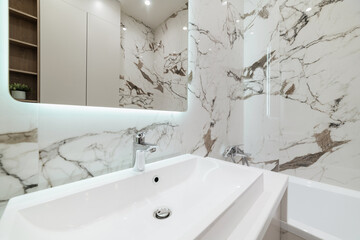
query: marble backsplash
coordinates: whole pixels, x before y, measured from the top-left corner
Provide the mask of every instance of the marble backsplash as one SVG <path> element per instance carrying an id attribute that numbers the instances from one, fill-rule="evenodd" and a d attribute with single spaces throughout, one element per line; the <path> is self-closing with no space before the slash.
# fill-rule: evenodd
<path id="1" fill-rule="evenodd" d="M 359 3 L 355 0 L 314 1 L 266 0 L 227 1 L 213 0 L 198 0 L 189 2 L 189 72 L 193 73 L 188 88 L 188 110 L 184 112 L 171 112 L 51 105 L 35 105 L 16 102 L 10 98 L 7 88 L 7 28 L 7 1 L 0 2 L 1 29 L 0 48 L 0 94 L 0 179 L 0 207 L 10 198 L 24 193 L 71 182 L 130 167 L 133 135 L 139 131 L 147 131 L 147 141 L 159 144 L 159 151 L 150 157 L 151 162 L 174 155 L 186 153 L 222 158 L 222 152 L 226 146 L 240 144 L 252 156 L 252 165 L 357 190 L 360 190 L 359 110 L 360 100 L 358 95 L 360 70 L 356 65 L 360 59 L 360 26 Z"/>
<path id="2" fill-rule="evenodd" d="M 27 193 L 38 187 L 38 159 L 37 136 L 37 128 L 31 131 L 14 133 L 0 134 L 0 199 L 0 203 L 5 201 L 13 196 Z"/>

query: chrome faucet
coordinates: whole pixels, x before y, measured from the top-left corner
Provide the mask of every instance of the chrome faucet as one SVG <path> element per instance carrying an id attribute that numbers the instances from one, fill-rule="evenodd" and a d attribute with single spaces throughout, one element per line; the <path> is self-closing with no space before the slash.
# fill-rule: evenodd
<path id="1" fill-rule="evenodd" d="M 146 143 L 145 140 L 145 134 L 144 132 L 140 132 L 134 137 L 133 150 L 133 169 L 136 171 L 141 172 L 145 170 L 145 154 L 148 152 L 152 153 L 156 152 L 157 148 L 157 145 L 153 144 Z"/>
<path id="2" fill-rule="evenodd" d="M 235 159 L 236 155 L 237 156 L 241 157 L 242 165 L 243 165 L 247 164 L 245 165 L 249 166 L 249 163 L 250 155 L 246 153 L 237 145 L 235 146 L 233 146 L 226 148 L 223 154 L 224 157 L 230 157 L 233 162 L 238 164 L 240 161 L 237 162 Z"/>

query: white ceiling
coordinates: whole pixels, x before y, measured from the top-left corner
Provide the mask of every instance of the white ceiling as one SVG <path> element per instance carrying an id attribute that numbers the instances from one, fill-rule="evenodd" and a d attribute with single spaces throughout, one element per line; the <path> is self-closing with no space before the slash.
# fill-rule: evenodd
<path id="1" fill-rule="evenodd" d="M 154 29 L 162 23 L 170 16 L 175 12 L 179 10 L 189 0 L 150 0 L 151 4 L 148 6 L 145 5 L 144 0 L 119 0 L 121 4 L 121 11 L 141 21 L 150 27 Z"/>

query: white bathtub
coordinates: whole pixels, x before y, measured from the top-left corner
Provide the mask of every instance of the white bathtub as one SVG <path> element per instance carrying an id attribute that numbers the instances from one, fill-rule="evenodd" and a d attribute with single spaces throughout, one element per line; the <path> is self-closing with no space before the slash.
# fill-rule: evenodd
<path id="1" fill-rule="evenodd" d="M 293 177 L 290 177 L 288 191 L 288 218 L 287 223 L 282 223 L 282 228 L 307 240 L 315 240 L 319 239 L 332 240 L 360 240 L 360 192 L 355 191 L 320 183 Z"/>

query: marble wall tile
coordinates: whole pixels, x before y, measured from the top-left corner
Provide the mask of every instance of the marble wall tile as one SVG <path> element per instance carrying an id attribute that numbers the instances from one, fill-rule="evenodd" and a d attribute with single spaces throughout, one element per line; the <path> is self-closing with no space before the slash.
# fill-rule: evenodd
<path id="1" fill-rule="evenodd" d="M 188 3 L 187 3 L 174 13 L 165 21 L 155 29 L 155 44 L 162 46 L 158 51 L 155 51 L 154 62 L 154 71 L 162 78 L 158 83 L 157 89 L 163 94 L 154 95 L 154 102 L 161 107 L 156 109 L 185 111 L 187 107 L 188 60 Z"/>
<path id="2" fill-rule="evenodd" d="M 303 7 L 311 3 L 305 1 L 302 5 L 295 2 L 283 3 L 280 7 L 284 22 L 280 30 L 283 59 L 282 66 L 284 88 L 288 93 L 283 100 L 284 109 L 283 125 L 288 127 L 281 130 L 281 135 L 286 139 L 288 135 L 296 135 L 297 140 L 283 146 L 282 162 L 293 164 L 300 159 L 305 159 L 303 164 L 295 169 L 296 175 L 327 183 L 350 188 L 360 191 L 359 150 L 353 147 L 359 143 L 359 131 L 360 101 L 359 94 L 353 89 L 358 89 L 360 72 L 355 63 L 360 61 L 360 40 L 359 36 L 360 30 L 360 5 L 358 1 L 317 1 L 311 2 L 312 11 L 306 12 Z M 305 105 L 307 113 L 305 119 L 301 118 L 300 112 L 288 111 L 295 102 Z M 286 119 L 298 117 L 290 125 Z M 302 147 L 304 141 L 308 143 L 306 148 Z M 293 128 L 302 124 L 301 128 L 295 129 Z M 291 153 L 291 148 L 299 149 Z M 289 168 L 288 173 L 295 174 Z M 290 165 L 283 165 L 284 169 Z M 309 122 L 303 125 L 302 122 Z M 289 148 L 289 144 L 294 146 Z M 307 167 L 308 171 L 303 170 Z"/>
<path id="3" fill-rule="evenodd" d="M 38 146 L 37 129 L 33 129 L 25 132 L 18 132 L 0 133 L 0 213 L 2 207 L 4 207 L 10 198 L 37 190 L 38 184 L 39 169 L 38 164 Z M 11 121 L 5 124 L 12 125 Z"/>
<path id="4" fill-rule="evenodd" d="M 37 130 L 35 129 L 27 132 L 11 133 L 0 134 L 0 190 L 0 201 L 6 201 L 12 197 L 26 193 L 37 187 L 38 167 L 38 161 Z"/>
<path id="5" fill-rule="evenodd" d="M 241 77 L 244 90 L 239 97 L 244 100 L 245 109 L 244 114 L 244 145 L 245 152 L 250 153 L 253 160 L 252 164 L 257 167 L 265 168 L 269 170 L 277 170 L 279 165 L 280 113 L 279 102 L 280 104 L 279 90 L 281 85 L 280 68 L 280 58 L 278 53 L 279 41 L 278 27 L 280 19 L 278 8 L 278 1 L 257 1 L 245 1 L 244 8 L 244 35 L 245 39 L 244 44 L 244 71 Z"/>
<path id="6" fill-rule="evenodd" d="M 122 169 L 133 167 L 132 156 L 132 144 L 134 135 L 139 131 L 143 131 L 147 133 L 149 141 L 157 145 L 162 149 L 166 149 L 174 136 L 174 131 L 179 127 L 171 123 L 155 123 L 142 128 L 128 128 L 124 130 L 116 131 L 106 131 L 99 133 L 89 133 L 58 141 L 40 150 L 40 163 L 41 167 L 40 172 L 41 175 L 39 188 L 46 188 L 100 175 Z M 154 156 L 159 158 L 159 153 Z"/>
<path id="7" fill-rule="evenodd" d="M 360 61 L 359 14 L 360 4 L 356 1 L 294 1 L 288 0 L 270 1 L 253 1 L 245 6 L 245 16 L 255 16 L 245 20 L 245 29 L 254 30 L 252 36 L 260 32 L 255 43 L 245 33 L 245 62 L 245 69 L 251 69 L 242 75 L 250 76 L 250 92 L 245 96 L 245 147 L 253 156 L 255 163 L 266 165 L 267 161 L 279 160 L 279 171 L 289 174 L 353 189 L 360 190 L 359 179 L 359 150 L 355 148 L 359 141 L 359 125 L 360 101 L 355 89 L 359 88 L 359 70 L 355 65 Z M 264 59 L 273 61 L 269 64 L 264 64 Z M 274 104 L 274 96 L 279 96 Z M 260 58 L 270 52 L 266 58 Z M 256 128 L 260 123 L 262 128 Z M 268 81 L 272 86 L 268 87 Z"/>
<path id="8" fill-rule="evenodd" d="M 125 12 L 121 12 L 121 25 L 122 29 L 121 34 L 121 80 L 119 105 L 125 107 L 152 108 L 154 104 L 153 101 L 153 85 L 157 76 L 153 70 L 154 56 L 154 51 L 158 49 L 157 45 L 154 44 L 154 34 L 151 28 L 147 26 L 143 23 L 126 14 Z"/>
<path id="9" fill-rule="evenodd" d="M 149 27 L 144 23 L 128 15 L 124 12 L 121 12 L 121 52 L 122 50 L 120 98 L 119 100 L 120 106 L 125 107 L 145 109 L 170 110 L 185 111 L 187 107 L 188 57 L 188 3 L 170 16 L 164 22 L 154 29 Z"/>

